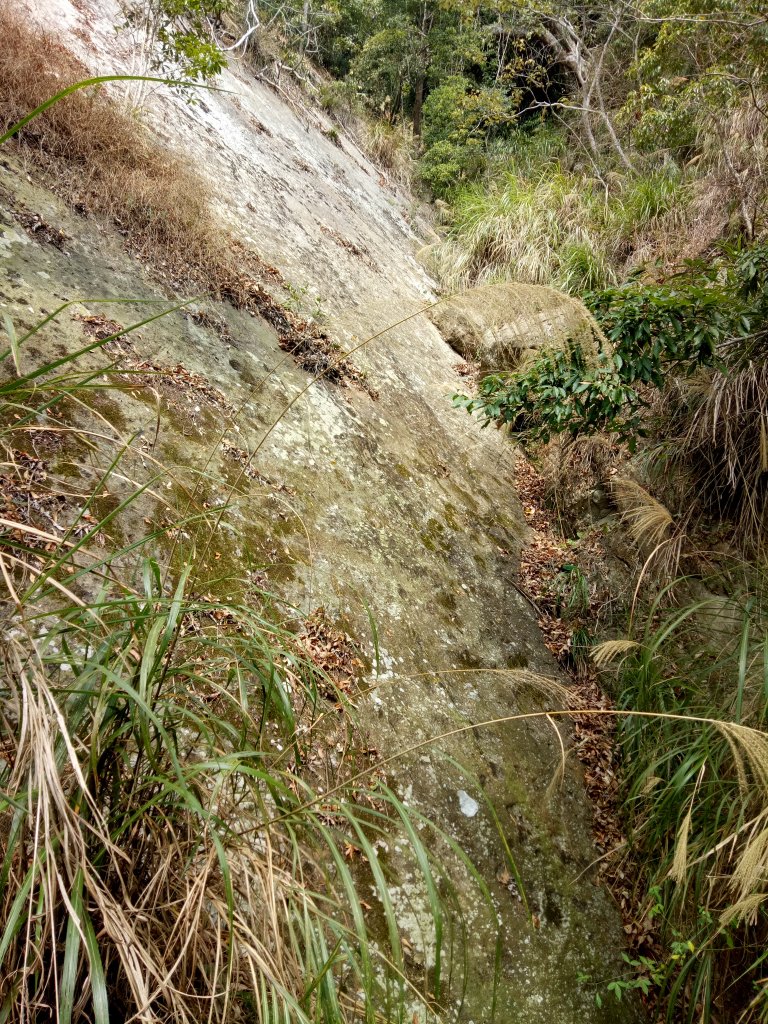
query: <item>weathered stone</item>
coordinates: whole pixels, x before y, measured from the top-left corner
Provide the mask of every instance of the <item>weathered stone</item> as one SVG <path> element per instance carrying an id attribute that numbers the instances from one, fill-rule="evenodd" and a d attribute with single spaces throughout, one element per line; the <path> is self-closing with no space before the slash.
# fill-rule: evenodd
<path id="1" fill-rule="evenodd" d="M 569 761 L 562 785 L 550 785 L 562 757 L 558 737 L 543 718 L 512 722 L 502 719 L 555 707 L 556 697 L 520 684 L 520 667 L 556 679 L 557 667 L 542 641 L 532 609 L 515 588 L 519 554 L 526 528 L 513 487 L 511 450 L 498 431 L 483 431 L 447 399 L 462 384 L 454 355 L 423 311 L 438 300 L 414 253 L 417 241 L 407 219 L 409 199 L 381 182 L 381 175 L 346 137 L 339 148 L 323 136 L 321 114 L 289 104 L 239 65 L 196 107 L 169 93 L 153 95 L 146 115 L 166 138 L 209 177 L 222 223 L 282 271 L 300 293 L 321 300 L 331 334 L 350 349 L 370 339 L 354 356 L 379 398 L 361 389 L 315 383 L 284 354 L 270 325 L 226 304 L 211 304 L 226 333 L 174 313 L 132 336 L 140 355 L 201 374 L 239 410 L 234 426 L 210 408 L 186 417 L 164 406 L 158 429 L 156 404 L 116 390 L 103 416 L 127 438 L 143 429 L 155 462 L 131 465 L 139 480 L 163 464 L 173 472 L 172 485 L 202 505 L 228 501 L 208 579 L 195 581 L 200 593 L 222 579 L 233 588 L 256 566 L 299 616 L 321 604 L 368 648 L 373 692 L 359 710 L 374 744 L 387 753 L 409 749 L 388 771 L 391 786 L 461 846 L 487 886 L 488 902 L 467 868 L 447 855 L 445 898 L 453 908 L 454 949 L 466 944 L 467 961 L 456 955 L 444 1020 L 488 1024 L 493 1006 L 498 1024 L 604 1024 L 635 1019 L 627 1002 L 594 1006 L 595 989 L 623 971 L 621 919 L 607 892 L 596 885 L 589 810 L 578 771 Z M 72 238 L 65 252 L 33 242 L 17 230 L 2 236 L 3 306 L 18 325 L 35 323 L 44 308 L 77 296 L 161 298 L 163 288 L 126 254 L 117 233 L 75 215 L 10 162 L 0 172 L 0 186 Z M 125 69 L 130 56 L 112 27 L 122 20 L 117 2 L 46 0 L 35 11 L 97 71 Z M 432 938 L 420 885 L 393 847 L 389 859 L 401 929 L 427 971 Z M 68 313 L 21 353 L 25 366 L 83 345 L 82 328 Z M 222 440 L 253 453 L 260 480 L 239 476 L 220 449 Z M 135 507 L 137 533 L 163 509 L 148 493 Z M 108 311 L 125 324 L 147 317 L 147 306 L 126 304 Z M 425 829 L 424 837 L 438 855 L 447 851 L 446 841 Z M 480 806 L 471 818 L 462 812 L 460 790 Z M 498 984 L 494 986 L 497 921 L 502 925 Z M 513 858 L 525 893 L 510 882 L 508 854 Z M 370 641 L 369 609 L 377 624 L 378 644 Z M 574 331 L 584 320 L 569 306 Z M 270 130 L 256 134 L 253 117 Z"/>
<path id="2" fill-rule="evenodd" d="M 587 363 L 593 362 L 604 341 L 601 330 L 582 302 L 550 287 L 517 283 L 501 283 L 482 286 L 448 298 L 430 311 L 429 316 L 446 342 L 465 359 L 479 363 L 481 372 L 485 374 L 518 369 L 544 351 L 579 349 Z"/>

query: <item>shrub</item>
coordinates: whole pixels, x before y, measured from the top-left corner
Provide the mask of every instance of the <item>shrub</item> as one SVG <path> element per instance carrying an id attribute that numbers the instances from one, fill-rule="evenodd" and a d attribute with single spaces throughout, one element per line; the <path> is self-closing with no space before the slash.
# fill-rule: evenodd
<path id="1" fill-rule="evenodd" d="M 356 84 L 349 80 L 343 81 L 331 80 L 321 84 L 318 92 L 321 107 L 347 127 L 363 114 L 363 106 Z"/>
<path id="2" fill-rule="evenodd" d="M 483 144 L 478 140 L 469 139 L 461 143 L 445 140 L 436 141 L 424 154 L 419 163 L 419 171 L 422 181 L 427 184 L 433 195 L 437 197 L 450 196 L 462 183 L 481 175 L 484 164 Z"/>
<path id="3" fill-rule="evenodd" d="M 420 166 L 421 176 L 437 197 L 451 196 L 462 183 L 478 177 L 485 167 L 485 143 L 502 126 L 510 124 L 514 118 L 512 101 L 497 90 L 491 89 L 470 90 L 466 78 L 456 76 L 446 80 L 430 92 L 424 104 L 424 129 L 423 133 L 424 153 Z"/>
<path id="4" fill-rule="evenodd" d="M 597 366 L 586 367 L 580 352 L 557 351 L 542 356 L 523 372 L 512 374 L 495 374 L 482 379 L 477 397 L 454 395 L 454 404 L 472 413 L 480 412 L 486 423 L 495 422 L 508 425 L 512 431 L 530 441 L 539 440 L 547 443 L 552 436 L 565 432 L 574 437 L 599 431 L 608 431 L 618 434 L 620 438 L 632 442 L 641 430 L 639 412 L 642 402 L 636 390 L 623 380 L 614 361 L 608 356 L 602 356 Z"/>
<path id="5" fill-rule="evenodd" d="M 641 412 L 648 403 L 647 388 L 663 389 L 672 375 L 692 376 L 701 366 L 711 365 L 721 352 L 732 376 L 737 371 L 756 385 L 754 368 L 749 379 L 743 375 L 745 360 L 751 368 L 758 349 L 763 367 L 768 309 L 764 284 L 768 275 L 768 247 L 758 245 L 742 250 L 725 251 L 720 261 L 689 264 L 683 272 L 660 285 L 635 281 L 586 296 L 586 300 L 613 348 L 601 354 L 596 366 L 585 366 L 581 351 L 546 353 L 520 372 L 493 375 L 482 380 L 477 397 L 455 396 L 455 403 L 471 412 L 479 412 L 487 421 L 499 420 L 532 439 L 548 440 L 551 435 L 568 431 L 573 437 L 605 430 L 633 444 L 646 432 Z M 749 460 L 749 477 L 761 476 L 765 464 L 762 419 L 763 402 L 759 387 L 749 385 L 742 394 L 746 405 L 756 410 L 746 430 L 752 429 Z"/>
<path id="6" fill-rule="evenodd" d="M 666 1020 L 707 1022 L 720 1018 L 719 1006 L 727 1005 L 729 1015 L 744 1021 L 764 1020 L 768 1005 L 763 966 L 768 930 L 768 893 L 766 889 L 768 766 L 765 727 L 768 717 L 768 692 L 764 686 L 768 664 L 768 638 L 762 582 L 745 594 L 726 585 L 729 595 L 690 600 L 690 580 L 677 580 L 650 607 L 635 644 L 622 640 L 620 705 L 630 713 L 621 720 L 619 736 L 623 755 L 625 804 L 629 817 L 631 846 L 647 867 L 649 892 L 645 903 L 673 956 L 647 962 L 633 965 L 656 984 L 667 1007 Z M 725 582 L 722 578 L 709 584 L 720 591 Z M 663 613 L 671 598 L 674 609 Z"/>

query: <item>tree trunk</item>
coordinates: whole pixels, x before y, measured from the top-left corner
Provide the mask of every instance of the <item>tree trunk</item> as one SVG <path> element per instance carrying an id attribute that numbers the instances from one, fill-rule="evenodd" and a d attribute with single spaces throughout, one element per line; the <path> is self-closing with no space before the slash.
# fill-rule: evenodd
<path id="1" fill-rule="evenodd" d="M 308 48 L 309 39 L 310 5 L 310 0 L 304 0 L 302 14 L 301 37 L 301 52 L 305 53 Z"/>
<path id="2" fill-rule="evenodd" d="M 422 125 L 422 118 L 424 97 L 425 85 L 425 76 L 419 73 L 415 85 L 415 91 L 413 113 L 413 133 L 416 138 L 421 137 Z"/>
<path id="3" fill-rule="evenodd" d="M 537 30 L 553 52 L 557 60 L 570 69 L 580 89 L 582 123 L 588 144 L 594 155 L 598 157 L 598 150 L 591 123 L 591 113 L 597 113 L 605 123 L 611 144 L 627 169 L 632 171 L 632 165 L 621 145 L 603 101 L 600 81 L 604 49 L 596 66 L 591 59 L 586 46 L 567 21 L 557 21 L 552 19 L 552 30 L 544 26 Z M 599 107 L 595 110 L 592 104 L 593 93 L 597 94 Z"/>

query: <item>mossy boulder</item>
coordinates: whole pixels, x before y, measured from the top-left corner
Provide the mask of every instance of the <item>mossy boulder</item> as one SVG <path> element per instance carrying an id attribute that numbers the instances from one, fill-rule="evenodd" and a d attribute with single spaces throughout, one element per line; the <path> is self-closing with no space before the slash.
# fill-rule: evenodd
<path id="1" fill-rule="evenodd" d="M 444 300 L 430 312 L 430 318 L 448 344 L 465 359 L 479 363 L 482 373 L 517 369 L 544 351 L 555 349 L 579 348 L 587 362 L 593 362 L 605 341 L 597 324 L 583 303 L 550 287 L 517 283 L 503 283 L 479 287 Z"/>

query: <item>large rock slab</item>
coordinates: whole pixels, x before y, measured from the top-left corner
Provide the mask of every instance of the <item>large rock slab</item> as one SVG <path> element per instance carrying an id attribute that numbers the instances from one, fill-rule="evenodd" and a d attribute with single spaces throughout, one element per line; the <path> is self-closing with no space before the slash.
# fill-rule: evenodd
<path id="1" fill-rule="evenodd" d="M 481 372 L 485 374 L 519 369 L 544 351 L 578 349 L 588 363 L 595 360 L 604 338 L 598 326 L 582 302 L 547 286 L 517 283 L 500 283 L 479 287 L 450 297 L 430 311 L 429 316 L 448 345 L 466 359 L 479 364 Z"/>
<path id="2" fill-rule="evenodd" d="M 562 785 L 550 785 L 562 758 L 559 738 L 546 720 L 500 722 L 515 713 L 555 707 L 556 698 L 520 684 L 521 668 L 555 678 L 558 671 L 539 634 L 535 613 L 516 588 L 517 561 L 527 531 L 513 487 L 511 450 L 497 431 L 483 431 L 447 398 L 461 386 L 455 356 L 424 312 L 441 301 L 417 260 L 410 198 L 392 189 L 349 139 L 336 146 L 323 135 L 323 118 L 254 80 L 246 67 L 234 67 L 221 82 L 227 92 L 206 94 L 196 107 L 160 92 L 146 99 L 146 116 L 172 145 L 209 177 L 223 224 L 280 269 L 310 304 L 321 303 L 331 333 L 348 346 L 364 343 L 354 360 L 367 373 L 370 390 L 317 383 L 287 358 L 269 324 L 224 304 L 214 308 L 226 331 L 175 312 L 133 336 L 138 353 L 160 364 L 182 364 L 220 390 L 238 411 L 235 427 L 216 409 L 158 416 L 155 405 L 118 391 L 103 405 L 102 415 L 121 435 L 154 437 L 152 457 L 173 471 L 174 486 L 194 489 L 209 506 L 229 498 L 210 576 L 240 581 L 262 572 L 298 617 L 321 604 L 368 648 L 373 691 L 359 709 L 375 745 L 388 753 L 409 749 L 390 771 L 390 782 L 410 805 L 420 809 L 465 849 L 487 884 L 492 911 L 466 869 L 452 868 L 453 936 L 468 952 L 457 958 L 445 1021 L 484 1024 L 492 1019 L 519 1024 L 566 1024 L 633 1020 L 632 1008 L 607 1000 L 599 1010 L 582 974 L 601 984 L 621 973 L 622 923 L 608 893 L 596 885 L 590 815 L 579 774 L 569 760 Z M 64 252 L 32 241 L 8 216 L 0 242 L 1 303 L 20 325 L 34 323 L 43 309 L 76 296 L 159 298 L 163 287 L 127 255 L 116 232 L 71 213 L 10 160 L 0 171 L 3 192 L 63 230 L 70 239 Z M 95 72 L 129 68 L 132 56 L 114 30 L 123 18 L 114 0 L 43 0 L 29 10 L 80 52 Z M 394 897 L 416 963 L 429 969 L 430 936 L 418 883 L 403 873 Z M 38 360 L 82 345 L 82 325 L 67 316 L 23 355 Z M 239 478 L 221 440 L 257 456 L 258 476 Z M 109 310 L 125 324 L 145 318 L 146 306 L 129 304 Z M 504 844 L 513 854 L 529 906 L 509 880 Z M 378 625 L 376 650 L 370 636 L 369 611 Z"/>

